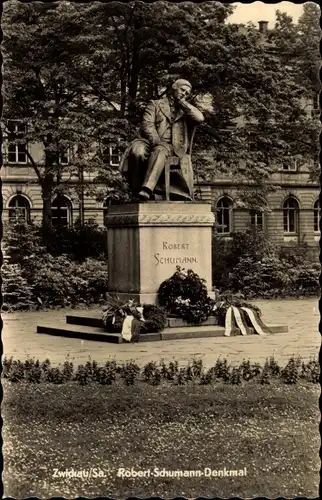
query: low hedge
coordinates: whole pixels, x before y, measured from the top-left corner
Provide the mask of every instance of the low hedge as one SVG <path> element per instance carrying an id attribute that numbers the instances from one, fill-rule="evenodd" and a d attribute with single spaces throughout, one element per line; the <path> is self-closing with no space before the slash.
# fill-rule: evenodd
<path id="1" fill-rule="evenodd" d="M 133 360 L 122 364 L 117 364 L 115 360 L 110 360 L 100 367 L 96 361 L 88 361 L 85 365 L 81 364 L 75 369 L 74 364 L 68 359 L 61 365 L 52 368 L 49 358 L 42 362 L 29 358 L 24 362 L 5 357 L 3 361 L 3 368 L 2 377 L 13 383 L 24 382 L 39 384 L 44 382 L 56 384 L 63 384 L 69 382 L 75 382 L 81 385 L 86 385 L 90 383 L 97 383 L 103 385 L 110 385 L 118 381 L 122 381 L 127 385 L 133 385 L 137 382 L 144 382 L 153 385 L 159 385 L 165 383 L 180 385 L 195 383 L 202 385 L 207 385 L 219 382 L 239 385 L 253 380 L 261 384 L 269 384 L 273 381 L 278 379 L 287 384 L 295 384 L 301 379 L 313 383 L 320 383 L 320 367 L 317 360 L 311 359 L 308 363 L 299 358 L 292 357 L 284 367 L 280 366 L 273 357 L 267 359 L 263 367 L 258 363 L 253 363 L 249 360 L 243 360 L 239 366 L 231 366 L 226 359 L 219 358 L 211 368 L 205 369 L 201 359 L 193 358 L 185 367 L 179 367 L 178 361 L 173 361 L 167 364 L 163 361 L 159 363 L 149 362 L 142 369 Z"/>

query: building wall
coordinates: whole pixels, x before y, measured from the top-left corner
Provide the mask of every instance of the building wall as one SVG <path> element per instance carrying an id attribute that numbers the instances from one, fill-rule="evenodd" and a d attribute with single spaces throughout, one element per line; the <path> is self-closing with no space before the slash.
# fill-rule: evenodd
<path id="1" fill-rule="evenodd" d="M 281 247 L 291 245 L 295 243 L 307 243 L 312 249 L 313 254 L 317 255 L 319 251 L 319 244 L 320 232 L 314 232 L 314 204 L 319 199 L 320 186 L 309 182 L 309 167 L 305 165 L 292 172 L 279 171 L 272 175 L 271 183 L 277 188 L 268 197 L 268 203 L 269 211 L 264 213 L 264 227 L 273 243 Z M 32 167 L 28 165 L 7 165 L 2 168 L 1 175 L 2 179 L 3 213 L 3 222 L 8 221 L 8 205 L 13 196 L 20 194 L 27 198 L 30 204 L 30 215 L 34 221 L 40 223 L 42 219 L 42 201 L 41 190 Z M 196 188 L 199 197 L 203 200 L 212 203 L 215 213 L 218 200 L 223 197 L 228 197 L 232 204 L 230 233 L 220 234 L 224 238 L 230 238 L 232 232 L 244 231 L 251 225 L 250 211 L 238 205 L 238 189 L 234 186 L 233 179 L 217 179 L 211 184 L 199 184 Z M 289 235 L 284 233 L 283 220 L 283 203 L 290 196 L 298 200 L 299 210 L 298 231 L 296 235 Z M 103 202 L 98 202 L 93 198 L 84 196 L 84 210 L 85 220 L 95 219 L 101 226 L 104 222 L 104 210 Z M 69 197 L 72 213 L 71 222 L 73 223 L 79 216 L 79 201 L 75 192 L 71 190 Z M 41 154 L 35 150 L 33 155 Z"/>

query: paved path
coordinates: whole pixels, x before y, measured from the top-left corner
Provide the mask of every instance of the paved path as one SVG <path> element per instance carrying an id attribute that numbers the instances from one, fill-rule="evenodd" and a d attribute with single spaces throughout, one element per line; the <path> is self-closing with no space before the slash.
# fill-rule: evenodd
<path id="1" fill-rule="evenodd" d="M 3 314 L 4 328 L 2 334 L 5 355 L 17 359 L 25 359 L 27 355 L 43 360 L 48 357 L 54 365 L 63 362 L 68 354 L 76 365 L 87 361 L 90 357 L 101 364 L 111 357 L 120 362 L 132 359 L 144 364 L 152 360 L 157 361 L 162 359 L 169 361 L 174 358 L 184 364 L 194 356 L 201 357 L 207 367 L 211 366 L 219 356 L 225 357 L 232 363 L 238 363 L 244 358 L 263 363 L 266 357 L 273 355 L 279 363 L 285 364 L 292 355 L 301 356 L 307 360 L 318 355 L 321 341 L 318 326 L 320 318 L 317 299 L 309 299 L 300 300 L 262 301 L 256 301 L 263 313 L 263 318 L 266 323 L 279 324 L 287 324 L 290 332 L 264 336 L 254 335 L 246 337 L 241 336 L 228 338 L 222 337 L 216 338 L 190 339 L 133 344 L 115 344 L 58 337 L 42 334 L 36 334 L 36 325 L 64 326 L 66 314 L 72 314 L 81 313 L 81 310 L 62 310 L 58 311 Z M 94 314 L 100 314 L 100 310 L 93 310 Z"/>

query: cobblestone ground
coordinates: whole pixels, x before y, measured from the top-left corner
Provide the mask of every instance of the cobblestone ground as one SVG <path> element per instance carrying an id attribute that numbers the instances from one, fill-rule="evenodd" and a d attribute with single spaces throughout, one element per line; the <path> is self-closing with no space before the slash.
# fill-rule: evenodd
<path id="1" fill-rule="evenodd" d="M 194 356 L 202 358 L 205 366 L 210 367 L 219 356 L 225 357 L 232 363 L 238 363 L 244 358 L 249 358 L 253 361 L 263 363 L 266 357 L 273 355 L 279 363 L 285 364 L 292 355 L 299 356 L 306 360 L 318 355 L 321 342 L 318 327 L 320 317 L 317 298 L 300 300 L 256 301 L 257 305 L 262 309 L 263 319 L 267 324 L 288 324 L 289 332 L 264 336 L 254 335 L 246 337 L 241 336 L 228 338 L 224 337 L 214 338 L 176 340 L 133 344 L 112 344 L 101 342 L 65 338 L 36 333 L 36 325 L 64 326 L 66 314 L 82 314 L 81 310 L 64 310 L 44 312 L 10 313 L 2 314 L 4 325 L 2 335 L 4 355 L 22 360 L 29 356 L 44 360 L 47 356 L 54 365 L 63 362 L 68 354 L 76 365 L 85 362 L 90 358 L 100 363 L 104 362 L 111 357 L 120 362 L 132 359 L 143 365 L 152 360 L 157 361 L 162 359 L 169 361 L 174 358 L 183 364 Z M 96 315 L 101 313 L 98 309 L 93 309 L 92 313 Z"/>

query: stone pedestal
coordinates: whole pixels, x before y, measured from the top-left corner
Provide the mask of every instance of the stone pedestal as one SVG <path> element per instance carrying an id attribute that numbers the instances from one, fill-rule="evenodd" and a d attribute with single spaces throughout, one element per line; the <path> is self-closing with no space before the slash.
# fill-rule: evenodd
<path id="1" fill-rule="evenodd" d="M 211 296 L 212 274 L 212 227 L 214 223 L 214 217 L 209 203 L 179 202 L 169 202 L 161 201 L 144 203 L 117 205 L 111 206 L 107 217 L 108 237 L 108 255 L 109 293 L 125 298 L 133 298 L 142 303 L 156 303 L 158 290 L 161 283 L 176 271 L 176 266 L 187 269 L 191 269 L 206 280 L 209 292 Z"/>

